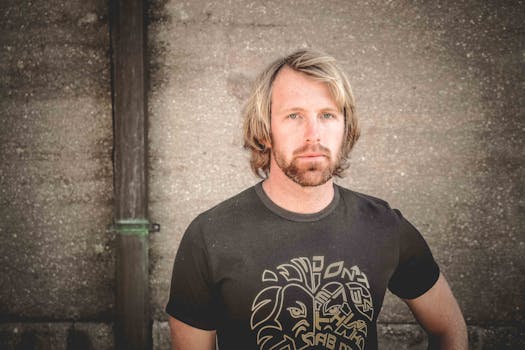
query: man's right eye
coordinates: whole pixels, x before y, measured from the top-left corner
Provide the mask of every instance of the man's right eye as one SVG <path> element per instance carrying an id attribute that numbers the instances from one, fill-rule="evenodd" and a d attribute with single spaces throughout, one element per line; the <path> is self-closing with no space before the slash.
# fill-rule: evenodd
<path id="1" fill-rule="evenodd" d="M 290 119 L 294 119 L 292 120 L 299 118 L 299 115 L 296 113 L 292 113 L 288 115 L 287 118 Z"/>

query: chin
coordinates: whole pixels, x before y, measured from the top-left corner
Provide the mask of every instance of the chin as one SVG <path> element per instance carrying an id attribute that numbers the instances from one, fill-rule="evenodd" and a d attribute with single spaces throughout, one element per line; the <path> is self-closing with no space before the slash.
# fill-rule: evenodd
<path id="1" fill-rule="evenodd" d="M 304 172 L 299 172 L 295 174 L 287 174 L 290 179 L 303 187 L 315 187 L 323 185 L 333 178 L 331 171 L 323 171 L 321 172 L 317 170 L 313 171 L 308 170 Z"/>

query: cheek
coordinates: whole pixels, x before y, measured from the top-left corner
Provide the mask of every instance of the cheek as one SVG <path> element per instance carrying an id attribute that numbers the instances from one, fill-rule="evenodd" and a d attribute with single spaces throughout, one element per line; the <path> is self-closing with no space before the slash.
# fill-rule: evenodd
<path id="1" fill-rule="evenodd" d="M 272 140 L 274 144 L 281 148 L 288 148 L 293 147 L 295 143 L 297 143 L 300 139 L 299 135 L 297 131 L 291 128 L 285 129 L 287 128 L 281 128 L 276 132 L 272 133 Z"/>
<path id="2" fill-rule="evenodd" d="M 344 126 L 342 125 L 337 124 L 331 126 L 326 130 L 325 139 L 331 146 L 339 147 L 342 143 L 344 136 Z"/>

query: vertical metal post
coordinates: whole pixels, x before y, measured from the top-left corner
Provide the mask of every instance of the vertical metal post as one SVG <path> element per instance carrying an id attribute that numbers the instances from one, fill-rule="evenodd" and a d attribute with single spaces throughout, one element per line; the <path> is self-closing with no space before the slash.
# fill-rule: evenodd
<path id="1" fill-rule="evenodd" d="M 148 252 L 148 234 L 150 226 L 147 217 L 147 178 L 146 174 L 147 130 L 145 88 L 145 39 L 144 0 L 110 0 L 110 6 L 112 49 L 114 142 L 115 228 L 117 234 L 116 265 L 116 301 L 115 342 L 118 349 L 134 350 L 151 348 L 151 329 L 149 295 Z"/>

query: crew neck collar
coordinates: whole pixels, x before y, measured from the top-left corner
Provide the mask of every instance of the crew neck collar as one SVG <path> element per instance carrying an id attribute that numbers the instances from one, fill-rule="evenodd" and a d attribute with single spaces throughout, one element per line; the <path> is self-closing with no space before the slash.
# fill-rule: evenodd
<path id="1" fill-rule="evenodd" d="M 315 213 L 306 214 L 293 212 L 283 208 L 274 203 L 268 196 L 264 190 L 261 181 L 254 186 L 256 192 L 259 198 L 267 208 L 275 214 L 279 216 L 288 220 L 299 222 L 310 222 L 317 221 L 325 217 L 334 211 L 337 206 L 339 202 L 340 198 L 339 188 L 334 183 L 334 195 L 332 201 L 323 209 Z"/>

